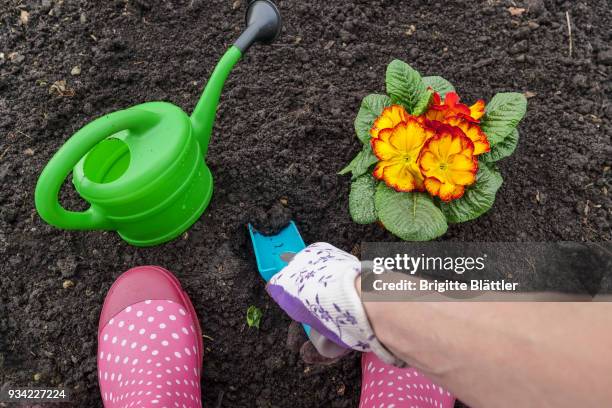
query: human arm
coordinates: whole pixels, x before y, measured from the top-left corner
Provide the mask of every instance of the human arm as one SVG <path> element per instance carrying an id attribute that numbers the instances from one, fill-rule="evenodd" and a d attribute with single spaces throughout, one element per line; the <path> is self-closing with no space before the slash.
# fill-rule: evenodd
<path id="1" fill-rule="evenodd" d="M 539 302 L 364 302 L 366 313 L 377 337 L 392 353 L 452 392 L 471 407 L 589 407 L 612 406 L 612 389 L 609 384 L 612 370 L 612 303 Z M 356 290 L 360 291 L 359 277 L 356 283 Z"/>

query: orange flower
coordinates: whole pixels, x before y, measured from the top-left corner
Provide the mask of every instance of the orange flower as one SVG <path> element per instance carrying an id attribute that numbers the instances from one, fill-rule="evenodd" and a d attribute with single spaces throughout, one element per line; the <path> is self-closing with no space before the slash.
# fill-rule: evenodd
<path id="1" fill-rule="evenodd" d="M 478 125 L 463 118 L 458 116 L 447 118 L 444 123 L 434 121 L 430 121 L 428 125 L 437 131 L 444 127 L 451 126 L 459 128 L 474 144 L 474 155 L 476 156 L 490 151 L 490 145 L 486 135 Z"/>
<path id="2" fill-rule="evenodd" d="M 379 161 L 373 173 L 374 177 L 385 182 L 389 186 L 400 192 L 407 192 L 415 190 L 423 191 L 423 178 L 417 161 L 422 148 L 427 140 L 434 136 L 435 132 L 419 123 L 419 119 L 409 116 L 405 121 L 391 129 L 387 128 L 380 131 L 377 138 L 371 138 L 371 145 L 374 153 Z"/>
<path id="3" fill-rule="evenodd" d="M 474 144 L 459 128 L 447 126 L 440 128 L 435 136 L 426 142 L 418 160 L 421 172 L 425 176 L 424 185 L 426 189 L 431 195 L 440 197 L 445 202 L 462 197 L 465 190 L 465 186 L 473 184 L 476 180 L 476 175 L 478 168 L 478 162 L 474 155 Z"/>
<path id="4" fill-rule="evenodd" d="M 470 115 L 473 119 L 478 120 L 485 114 L 485 101 L 481 99 L 479 99 L 476 103 L 471 106 L 470 107 Z"/>
<path id="5" fill-rule="evenodd" d="M 408 119 L 409 115 L 406 111 L 404 107 L 400 105 L 391 105 L 383 110 L 381 114 L 375 121 L 372 128 L 371 127 L 370 133 L 373 138 L 377 138 L 381 130 L 386 129 L 391 129 L 400 123 L 404 122 Z"/>
<path id="6" fill-rule="evenodd" d="M 445 95 L 444 102 L 442 102 L 440 96 L 436 91 L 433 98 L 433 104 L 425 114 L 428 119 L 443 122 L 449 118 L 459 116 L 466 120 L 476 123 L 484 114 L 484 110 L 485 104 L 483 100 L 478 100 L 475 104 L 470 107 L 459 102 L 460 98 L 456 92 L 450 92 Z"/>

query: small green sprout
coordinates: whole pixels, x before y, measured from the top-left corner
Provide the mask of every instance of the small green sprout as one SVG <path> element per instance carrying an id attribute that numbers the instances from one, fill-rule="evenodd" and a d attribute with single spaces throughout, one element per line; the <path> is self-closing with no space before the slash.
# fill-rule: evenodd
<path id="1" fill-rule="evenodd" d="M 255 306 L 251 305 L 247 310 L 247 323 L 249 327 L 255 327 L 258 329 L 260 328 L 260 324 L 262 316 L 262 311 L 258 308 Z"/>

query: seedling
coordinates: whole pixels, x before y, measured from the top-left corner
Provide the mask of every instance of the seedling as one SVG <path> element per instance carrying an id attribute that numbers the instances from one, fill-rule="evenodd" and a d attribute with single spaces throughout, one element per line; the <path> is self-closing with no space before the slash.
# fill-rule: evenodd
<path id="1" fill-rule="evenodd" d="M 519 137 L 517 126 L 526 113 L 526 98 L 521 93 L 498 93 L 487 103 L 482 99 L 469 106 L 462 103 L 453 86 L 444 78 L 437 76 L 422 77 L 418 72 L 402 61 L 393 60 L 386 69 L 386 95 L 371 94 L 365 97 L 355 120 L 356 135 L 363 145 L 362 150 L 339 174 L 353 173 L 348 210 L 356 223 L 366 224 L 378 221 L 390 232 L 402 239 L 410 241 L 426 241 L 444 235 L 449 223 L 459 223 L 475 219 L 490 209 L 503 180 L 495 162 L 514 153 Z"/>
<path id="2" fill-rule="evenodd" d="M 258 329 L 260 328 L 260 324 L 262 316 L 263 315 L 261 310 L 252 304 L 247 310 L 247 323 L 249 327 L 255 327 Z"/>

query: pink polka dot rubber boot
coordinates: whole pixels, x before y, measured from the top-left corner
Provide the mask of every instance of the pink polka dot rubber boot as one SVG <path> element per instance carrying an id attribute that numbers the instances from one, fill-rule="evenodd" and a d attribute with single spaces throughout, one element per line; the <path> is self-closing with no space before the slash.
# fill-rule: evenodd
<path id="1" fill-rule="evenodd" d="M 359 408 L 453 408 L 456 399 L 447 391 L 432 382 L 413 368 L 405 368 L 399 369 L 384 363 L 373 353 L 362 353 L 362 389 Z"/>
<path id="2" fill-rule="evenodd" d="M 200 380 L 203 344 L 201 332 L 196 314 L 191 302 L 175 277 L 165 269 L 154 266 L 145 266 L 131 269 L 121 275 L 110 288 L 102 309 L 98 331 L 98 375 L 103 404 L 107 408 L 154 407 L 165 408 L 201 408 L 201 395 Z"/>

